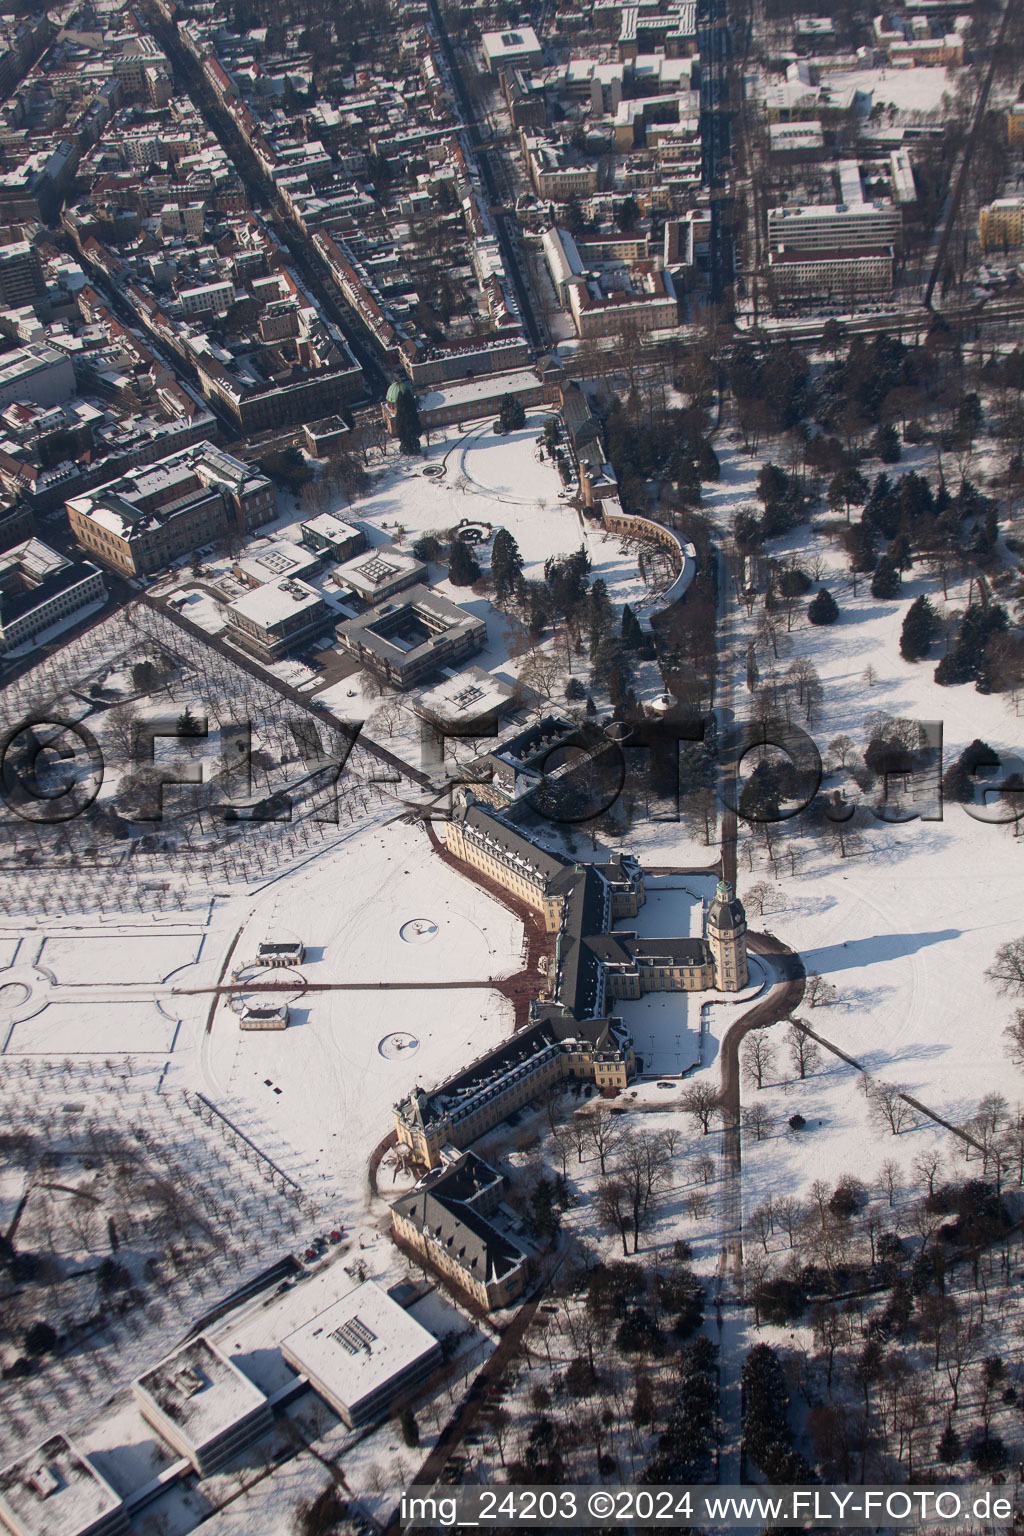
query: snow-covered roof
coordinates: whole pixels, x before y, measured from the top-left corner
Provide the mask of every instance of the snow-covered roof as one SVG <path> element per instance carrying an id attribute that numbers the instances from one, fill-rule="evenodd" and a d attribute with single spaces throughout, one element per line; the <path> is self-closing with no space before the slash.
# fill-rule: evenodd
<path id="1" fill-rule="evenodd" d="M 134 1382 L 133 1390 L 144 1412 L 148 1405 L 175 1425 L 178 1437 L 194 1451 L 198 1451 L 264 1406 L 266 1397 L 225 1355 L 201 1335 L 188 1342 Z"/>
<path id="2" fill-rule="evenodd" d="M 282 1340 L 282 1354 L 300 1372 L 308 1377 L 332 1402 L 346 1408 L 354 1420 L 360 1418 L 360 1408 L 386 1390 L 390 1384 L 440 1361 L 440 1347 L 436 1338 L 372 1281 L 365 1281 Z"/>
<path id="3" fill-rule="evenodd" d="M 26 1536 L 85 1536 L 115 1514 L 123 1502 L 111 1486 L 78 1451 L 65 1435 L 57 1434 L 0 1472 L 0 1518 L 7 1527 Z"/>

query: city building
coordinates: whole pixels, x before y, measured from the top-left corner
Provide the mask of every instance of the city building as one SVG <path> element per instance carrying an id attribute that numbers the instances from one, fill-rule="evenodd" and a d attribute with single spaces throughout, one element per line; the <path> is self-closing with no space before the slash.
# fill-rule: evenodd
<path id="1" fill-rule="evenodd" d="M 120 1496 L 64 1434 L 56 1434 L 0 1472 L 0 1523 L 13 1536 L 128 1536 L 129 1524 Z"/>
<path id="2" fill-rule="evenodd" d="M 542 848 L 464 789 L 459 789 L 447 828 L 446 849 L 542 913 L 547 931 L 557 933 L 547 995 L 531 1003 L 530 1025 L 428 1094 L 419 1086 L 395 1106 L 396 1135 L 426 1168 L 438 1167 L 443 1146 L 463 1148 L 565 1077 L 590 1080 L 600 1088 L 623 1088 L 642 1066 L 623 1020 L 607 1012 L 610 1001 L 635 999 L 654 991 L 741 991 L 748 983 L 745 913 L 731 886 L 722 879 L 707 911 L 704 938 L 639 938 L 635 932 L 614 929 L 615 920 L 636 914 L 645 899 L 642 867 L 621 853 L 604 864 L 581 864 Z"/>
<path id="3" fill-rule="evenodd" d="M 1024 101 L 1020 101 L 1007 109 L 1007 135 L 1009 146 L 1018 148 L 1024 145 Z"/>
<path id="4" fill-rule="evenodd" d="M 416 585 L 353 619 L 337 624 L 336 633 L 339 645 L 400 690 L 408 689 L 441 668 L 447 668 L 484 648 L 487 633 L 485 621 L 423 585 Z"/>
<path id="5" fill-rule="evenodd" d="M 979 242 L 983 250 L 1007 250 L 1019 247 L 1024 243 L 1024 198 L 1000 198 L 979 210 Z"/>
<path id="6" fill-rule="evenodd" d="M 0 555 L 0 654 L 24 645 L 49 628 L 68 619 L 91 604 L 106 598 L 106 586 L 102 572 L 90 562 L 69 560 L 33 537 Z"/>
<path id="7" fill-rule="evenodd" d="M 488 1219 L 497 1212 L 506 1189 L 506 1180 L 475 1153 L 465 1152 L 438 1168 L 430 1170 L 411 1191 L 398 1199 L 391 1207 L 393 1237 L 427 1260 L 487 1311 L 509 1305 L 525 1288 L 529 1261 L 523 1249 Z"/>
<path id="8" fill-rule="evenodd" d="M 768 276 L 776 297 L 781 300 L 851 301 L 888 296 L 892 292 L 894 259 L 892 247 L 863 247 L 853 251 L 803 250 L 786 248 L 769 251 Z"/>
<path id="9" fill-rule="evenodd" d="M 0 306 L 13 307 L 31 304 L 43 295 L 45 287 L 38 253 L 28 240 L 22 239 L 0 244 Z"/>
<path id="10" fill-rule="evenodd" d="M 446 833 L 447 850 L 518 896 L 542 914 L 547 931 L 560 934 L 556 962 L 557 998 L 579 1018 L 601 1013 L 608 978 L 593 959 L 603 960 L 604 946 L 592 947 L 590 936 L 607 934 L 616 920 L 635 915 L 646 900 L 642 867 L 627 855 L 616 854 L 605 864 L 580 864 L 540 846 L 467 789 L 458 790 Z M 680 986 L 649 988 L 644 990 L 699 990 L 713 986 L 733 992 L 746 986 L 745 924 L 740 904 L 722 883 L 709 910 L 701 958 L 679 968 L 687 971 L 707 965 L 712 970 L 669 978 Z M 719 946 L 718 935 L 728 927 L 736 933 L 737 950 Z M 535 755 L 527 775 L 531 778 L 544 759 Z M 499 749 L 494 761 L 502 765 L 508 756 Z M 514 771 L 518 784 L 522 770 L 517 764 Z M 635 957 L 639 971 L 642 945 Z"/>
<path id="11" fill-rule="evenodd" d="M 902 210 L 893 204 L 863 201 L 855 204 L 804 205 L 770 209 L 768 215 L 768 243 L 770 248 L 804 251 L 847 252 L 864 247 L 881 248 L 902 244 Z"/>
<path id="12" fill-rule="evenodd" d="M 484 32 L 480 41 L 487 66 L 492 74 L 498 74 L 501 70 L 514 68 L 529 69 L 539 66 L 542 61 L 542 49 L 536 33 L 532 27 L 522 26 L 499 32 Z"/>
<path id="13" fill-rule="evenodd" d="M 366 538 L 362 530 L 347 522 L 336 513 L 326 512 L 300 523 L 301 540 L 309 549 L 328 555 L 339 561 L 346 561 L 366 548 Z"/>
<path id="14" fill-rule="evenodd" d="M 569 307 L 578 335 L 583 339 L 629 333 L 639 335 L 653 330 L 670 329 L 678 325 L 679 315 L 678 302 L 671 273 L 664 271 L 643 271 L 637 268 L 631 274 L 625 286 L 612 286 L 593 275 L 571 279 L 566 284 Z"/>
<path id="15" fill-rule="evenodd" d="M 350 1428 L 360 1427 L 384 1417 L 397 1403 L 405 1404 L 442 1361 L 441 1346 L 435 1337 L 375 1283 L 367 1280 L 283 1339 L 280 1348 L 285 1359 L 341 1417 Z"/>
<path id="16" fill-rule="evenodd" d="M 393 1108 L 398 1141 L 409 1148 L 417 1162 L 428 1169 L 440 1166 L 443 1147 L 462 1149 L 563 1080 L 589 1081 L 608 1088 L 625 1088 L 635 1072 L 636 1062 L 632 1038 L 620 1019 L 575 1020 L 561 1008 L 538 1005 L 531 1023 L 428 1094 L 419 1086 Z"/>
<path id="17" fill-rule="evenodd" d="M 520 141 L 526 166 L 538 196 L 558 202 L 566 202 L 571 196 L 584 197 L 593 195 L 598 189 L 598 168 L 595 162 L 580 162 L 561 141 L 541 138 L 521 130 Z"/>
<path id="18" fill-rule="evenodd" d="M 511 396 L 520 401 L 525 408 L 541 404 L 544 399 L 544 385 L 538 374 L 530 368 L 503 374 L 494 374 L 453 382 L 426 390 L 418 399 L 419 418 L 423 428 L 430 429 L 499 415 L 504 397 Z"/>
<path id="19" fill-rule="evenodd" d="M 26 401 L 41 405 L 54 405 L 67 400 L 75 393 L 76 386 L 73 365 L 67 354 L 40 343 L 32 343 L 0 356 L 0 410 L 17 401 Z"/>
<path id="20" fill-rule="evenodd" d="M 486 776 L 486 781 L 474 786 L 474 792 L 500 809 L 524 801 L 543 784 L 545 764 L 559 749 L 579 740 L 579 727 L 575 722 L 548 715 L 507 737 L 475 762 L 474 771 L 479 776 Z"/>
<path id="21" fill-rule="evenodd" d="M 145 1419 L 179 1455 L 188 1459 L 200 1476 L 206 1477 L 220 1470 L 245 1447 L 272 1428 L 273 1419 L 266 1395 L 208 1339 L 201 1335 L 189 1341 L 132 1383 L 134 1396 Z"/>
<path id="22" fill-rule="evenodd" d="M 791 161 L 820 160 L 824 159 L 824 135 L 821 123 L 815 120 L 804 121 L 769 123 L 768 128 L 770 153 L 774 159 Z"/>
<path id="23" fill-rule="evenodd" d="M 225 610 L 228 637 L 243 649 L 265 662 L 276 660 L 303 640 L 312 636 L 330 622 L 331 611 L 322 595 L 306 582 L 296 578 L 268 582 L 229 604 Z"/>
<path id="24" fill-rule="evenodd" d="M 128 575 L 146 574 L 162 570 L 178 558 L 227 534 L 246 533 L 277 515 L 277 502 L 271 481 L 258 470 L 205 441 L 190 446 L 156 463 L 136 469 L 94 490 L 69 499 L 66 504 L 70 527 L 78 543 L 102 562 Z"/>

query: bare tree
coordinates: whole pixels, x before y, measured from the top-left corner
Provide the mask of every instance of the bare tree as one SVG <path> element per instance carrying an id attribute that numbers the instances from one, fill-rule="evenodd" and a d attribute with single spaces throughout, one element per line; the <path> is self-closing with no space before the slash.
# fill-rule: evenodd
<path id="1" fill-rule="evenodd" d="M 837 990 L 833 984 L 829 982 L 818 973 L 812 973 L 807 976 L 804 991 L 804 995 L 809 1007 L 813 1008 L 830 1004 L 836 1001 L 838 994 Z"/>
<path id="2" fill-rule="evenodd" d="M 922 1184 L 926 1185 L 929 1197 L 934 1195 L 936 1181 L 943 1164 L 942 1152 L 937 1148 L 931 1148 L 917 1155 L 914 1161 L 913 1166 L 915 1173 Z"/>
<path id="3" fill-rule="evenodd" d="M 743 1111 L 742 1122 L 744 1130 L 753 1135 L 755 1141 L 759 1142 L 771 1135 L 775 1128 L 776 1122 L 775 1118 L 763 1103 L 756 1103 Z"/>
<path id="4" fill-rule="evenodd" d="M 773 1221 L 773 1209 L 770 1203 L 762 1203 L 754 1208 L 749 1214 L 746 1225 L 747 1233 L 761 1244 L 764 1253 L 768 1254 L 768 1241 L 774 1230 Z"/>
<path id="5" fill-rule="evenodd" d="M 686 1206 L 687 1212 L 691 1219 L 698 1220 L 707 1216 L 711 1209 L 711 1201 L 710 1197 L 705 1189 L 693 1189 L 688 1192 L 686 1198 Z"/>
<path id="6" fill-rule="evenodd" d="M 809 1072 L 813 1072 L 817 1066 L 820 1059 L 820 1050 L 815 1040 L 807 1033 L 807 1029 L 799 1019 L 792 1019 L 785 1037 L 790 1053 L 794 1068 L 800 1080 L 804 1080 Z"/>
<path id="7" fill-rule="evenodd" d="M 603 1180 L 598 1186 L 595 1196 L 594 1207 L 598 1220 L 607 1231 L 617 1234 L 621 1239 L 623 1255 L 628 1255 L 627 1237 L 631 1223 L 631 1207 L 629 1193 L 623 1180 L 614 1178 Z"/>
<path id="8" fill-rule="evenodd" d="M 1024 1068 L 1024 1008 L 1016 1009 L 1013 1021 L 1003 1031 L 1005 1043 L 1004 1049 L 1011 1062 L 1019 1068 Z"/>
<path id="9" fill-rule="evenodd" d="M 400 702 L 395 698 L 385 696 L 366 722 L 372 737 L 380 733 L 392 739 L 404 713 Z"/>
<path id="10" fill-rule="evenodd" d="M 643 1131 L 629 1135 L 623 1141 L 616 1167 L 616 1178 L 625 1185 L 631 1213 L 634 1254 L 638 1251 L 640 1232 L 648 1222 L 670 1182 L 671 1176 L 671 1160 L 661 1136 Z"/>
<path id="11" fill-rule="evenodd" d="M 590 1144 L 598 1158 L 602 1177 L 606 1176 L 608 1159 L 622 1143 L 624 1134 L 619 1118 L 605 1108 L 596 1108 L 586 1115 L 586 1129 Z"/>
<path id="12" fill-rule="evenodd" d="M 868 1091 L 868 1100 L 872 1116 L 879 1125 L 889 1129 L 893 1135 L 897 1135 L 905 1128 L 914 1123 L 914 1116 L 910 1105 L 905 1101 L 905 1086 L 873 1082 Z"/>
<path id="13" fill-rule="evenodd" d="M 943 1365 L 952 1393 L 952 1404 L 954 1411 L 958 1408 L 960 1383 L 964 1372 L 980 1353 L 983 1343 L 983 1333 L 980 1319 L 972 1297 L 965 1308 L 959 1311 L 943 1336 Z"/>
<path id="14" fill-rule="evenodd" d="M 828 745 L 828 749 L 835 757 L 838 764 L 845 768 L 856 751 L 856 745 L 853 739 L 845 734 L 838 734 Z"/>
<path id="15" fill-rule="evenodd" d="M 693 1159 L 690 1164 L 690 1170 L 695 1181 L 699 1181 L 706 1186 L 714 1178 L 716 1165 L 713 1158 L 703 1155 Z"/>
<path id="16" fill-rule="evenodd" d="M 588 1116 L 577 1113 L 570 1117 L 565 1127 L 566 1132 L 570 1137 L 577 1156 L 577 1163 L 583 1163 L 584 1153 L 589 1139 L 587 1122 Z"/>
<path id="17" fill-rule="evenodd" d="M 769 882 L 759 881 L 748 887 L 744 894 L 744 906 L 748 912 L 763 917 L 767 905 L 774 893 L 774 888 Z"/>
<path id="18" fill-rule="evenodd" d="M 763 1087 L 766 1076 L 775 1070 L 775 1056 L 774 1049 L 765 1030 L 757 1029 L 750 1032 L 744 1044 L 743 1057 L 743 1074 L 746 1081 L 753 1084 L 760 1091 Z"/>
<path id="19" fill-rule="evenodd" d="M 146 738 L 144 717 L 135 704 L 124 703 L 108 711 L 104 720 L 104 734 L 118 762 L 125 765 L 142 761 Z"/>
<path id="20" fill-rule="evenodd" d="M 775 1199 L 773 1208 L 774 1218 L 781 1227 L 786 1231 L 790 1249 L 794 1247 L 795 1234 L 804 1215 L 802 1207 L 792 1196 L 784 1195 Z"/>
<path id="21" fill-rule="evenodd" d="M 555 1127 L 551 1132 L 551 1142 L 560 1163 L 563 1180 L 567 1177 L 568 1161 L 575 1144 L 566 1127 Z"/>
<path id="22" fill-rule="evenodd" d="M 700 1126 L 702 1134 L 706 1135 L 710 1132 L 711 1123 L 721 1114 L 718 1091 L 709 1083 L 693 1083 L 681 1097 L 681 1106 L 685 1113 L 690 1114 Z"/>
<path id="23" fill-rule="evenodd" d="M 896 1161 L 889 1159 L 884 1162 L 879 1171 L 879 1183 L 887 1195 L 889 1208 L 893 1207 L 895 1197 L 902 1184 L 902 1170 Z"/>
<path id="24" fill-rule="evenodd" d="M 1024 996 L 1024 937 L 1004 943 L 996 950 L 995 959 L 986 972 L 986 976 L 996 987 L 999 992 L 1011 995 Z"/>

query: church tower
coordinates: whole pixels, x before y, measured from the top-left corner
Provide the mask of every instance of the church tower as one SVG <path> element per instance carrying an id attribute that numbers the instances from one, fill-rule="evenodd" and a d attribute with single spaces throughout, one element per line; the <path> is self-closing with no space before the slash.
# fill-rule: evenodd
<path id="1" fill-rule="evenodd" d="M 746 935 L 747 927 L 744 908 L 729 882 L 720 879 L 707 916 L 707 939 L 715 969 L 715 984 L 719 990 L 738 991 L 747 986 L 748 976 L 746 949 Z"/>

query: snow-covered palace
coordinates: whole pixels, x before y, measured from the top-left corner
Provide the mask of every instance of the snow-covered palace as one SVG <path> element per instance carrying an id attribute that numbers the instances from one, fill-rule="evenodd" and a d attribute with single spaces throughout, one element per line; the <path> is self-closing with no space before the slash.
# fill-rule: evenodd
<path id="1" fill-rule="evenodd" d="M 645 900 L 644 873 L 637 859 L 618 853 L 605 863 L 580 863 L 542 847 L 466 790 L 459 790 L 447 832 L 447 850 L 535 908 L 556 938 L 548 995 L 532 1002 L 528 1026 L 429 1094 L 418 1086 L 394 1108 L 397 1136 L 428 1169 L 439 1165 L 441 1147 L 463 1148 L 562 1077 L 590 1080 L 599 1087 L 623 1088 L 638 1070 L 633 1041 L 622 1019 L 611 1014 L 608 1004 L 656 991 L 739 991 L 747 985 L 746 924 L 743 906 L 728 883 L 720 880 L 707 914 L 704 938 L 650 938 L 612 927 L 616 921 L 636 915 Z"/>

